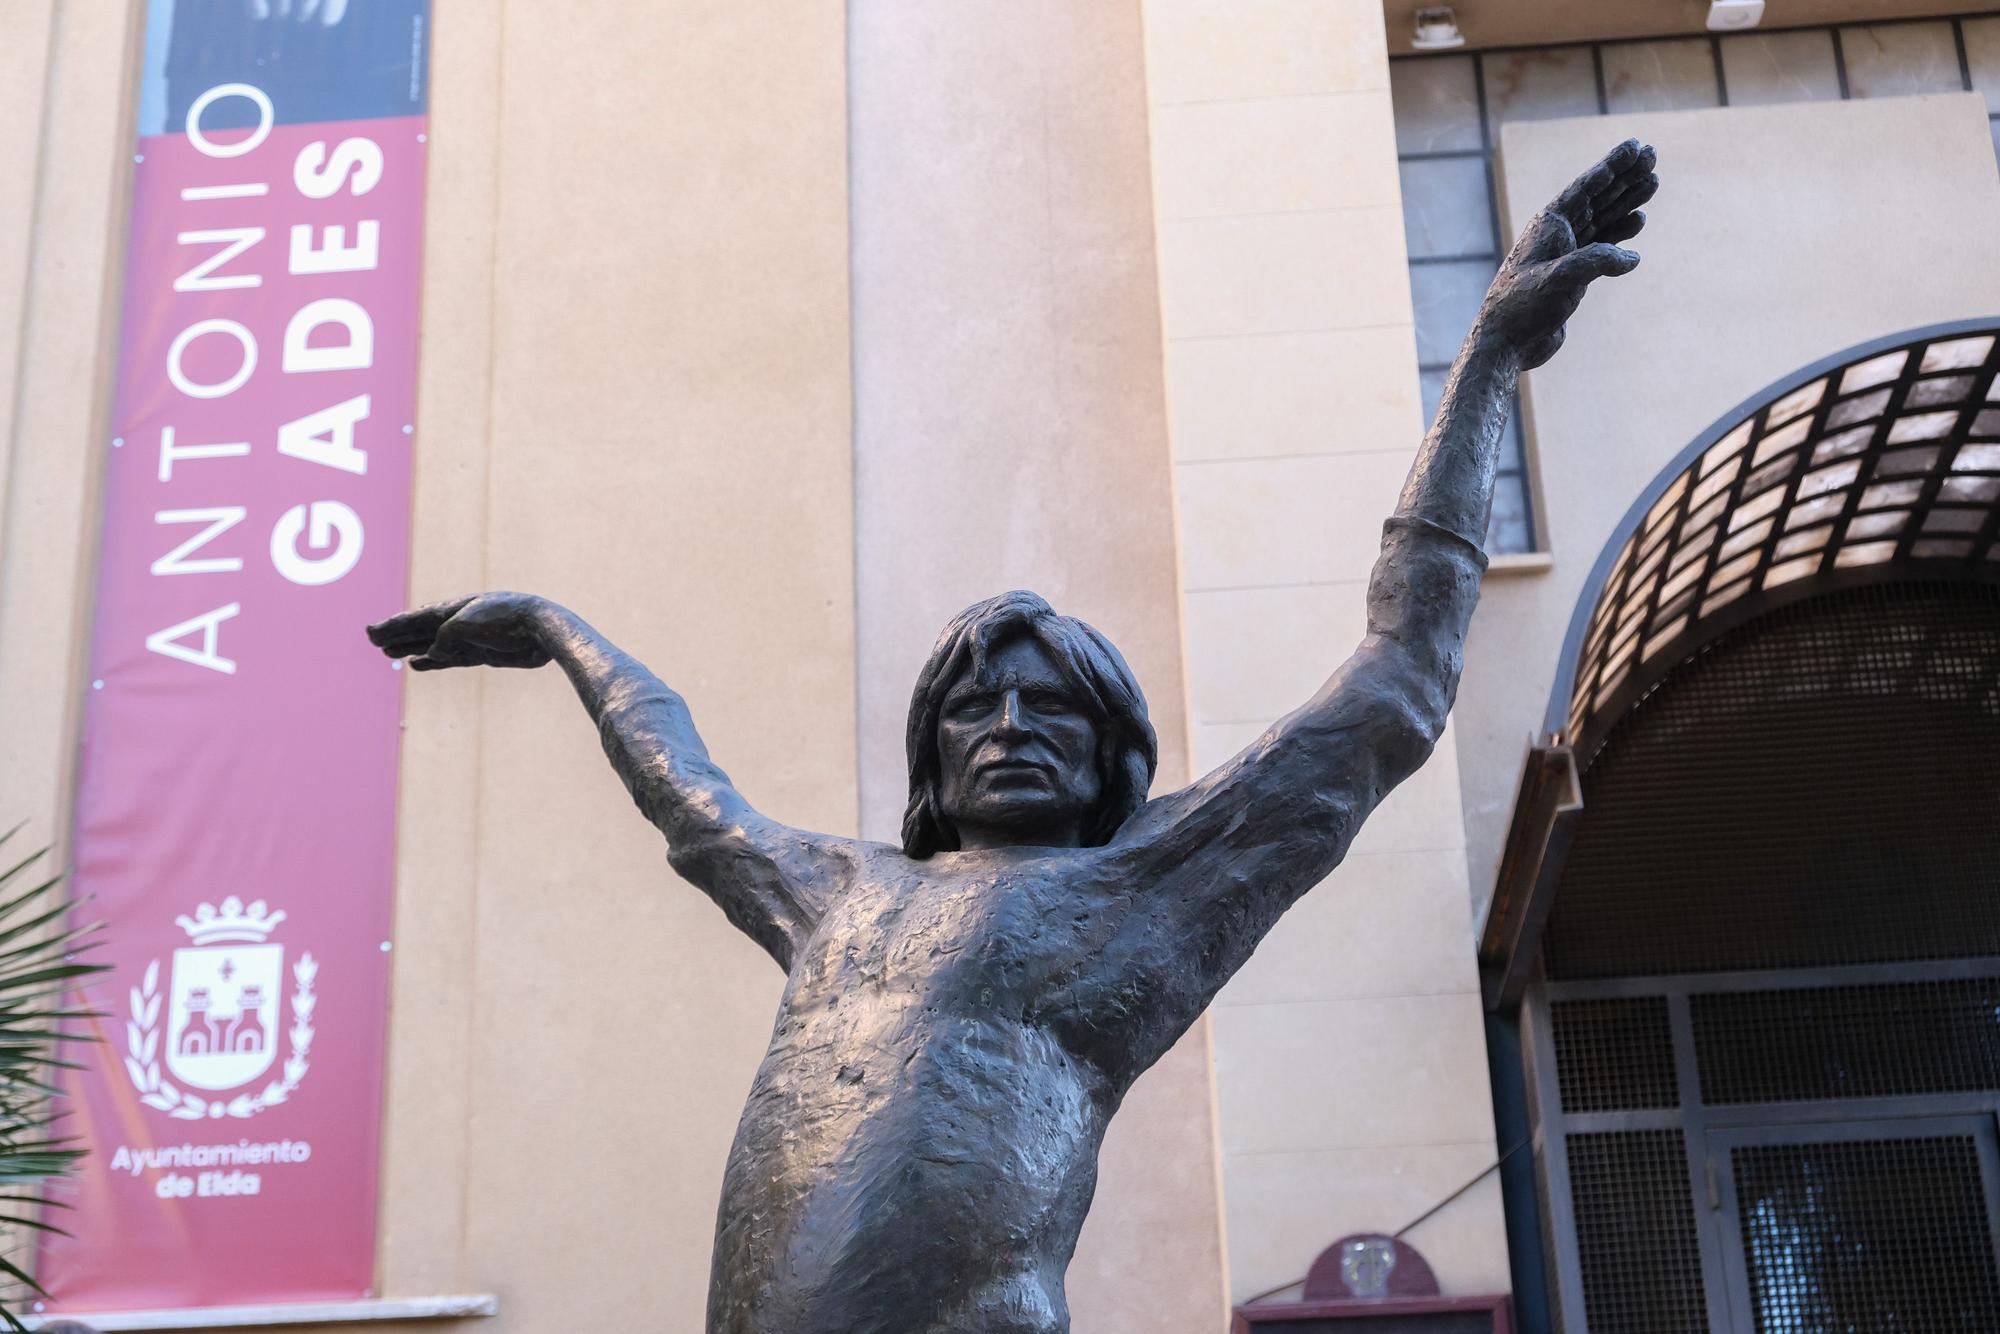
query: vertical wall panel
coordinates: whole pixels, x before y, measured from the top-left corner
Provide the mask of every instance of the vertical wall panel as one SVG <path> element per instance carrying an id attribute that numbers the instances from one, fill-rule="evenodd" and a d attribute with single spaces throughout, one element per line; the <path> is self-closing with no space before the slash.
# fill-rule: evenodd
<path id="1" fill-rule="evenodd" d="M 8 347 L 0 363 L 0 407 L 7 409 L 0 455 L 0 699 L 7 711 L 0 754 L 0 829 L 26 820 L 25 839 L 58 844 L 64 836 L 76 712 L 84 682 L 83 644 L 96 500 L 110 379 L 115 361 L 114 315 L 132 115 L 124 95 L 135 32 L 125 7 L 44 5 L 12 0 L 0 9 L 0 30 L 8 33 L 6 109 L 16 112 L 0 158 L 15 186 L 0 209 L 0 319 Z"/>
<path id="2" fill-rule="evenodd" d="M 1162 293 L 1196 769 L 1216 766 L 1309 696 L 1362 637 L 1365 587 L 1380 536 L 1423 431 L 1382 12 L 1373 0 L 1275 0 L 1250 6 L 1207 0 L 1145 0 Z M 1400 1228 L 1493 1159 L 1493 1136 L 1462 854 L 1454 745 L 1449 732 L 1431 760 L 1363 828 L 1345 864 L 1290 912 L 1218 999 L 1212 1016 L 1230 1289 L 1237 1299 L 1301 1276 L 1317 1252 L 1346 1232 Z M 1507 1272 L 1497 1190 L 1487 1182 L 1412 1235 L 1450 1291 L 1505 1289 Z"/>
<path id="3" fill-rule="evenodd" d="M 385 1103 L 378 1270 L 382 1291 L 396 1296 L 474 1291 L 490 1278 L 469 1268 L 465 1247 L 470 1139 L 465 1130 L 476 1112 L 467 1073 L 481 1029 L 473 1006 L 480 867 L 479 738 L 485 681 L 476 676 L 440 689 L 406 689 L 387 1089 Z M 422 340 L 409 585 L 418 597 L 487 588 L 488 463 L 491 443 L 494 254 L 501 102 L 498 80 L 504 7 L 473 0 L 435 0 Z"/>
<path id="4" fill-rule="evenodd" d="M 710 748 L 751 799 L 777 819 L 852 833 L 855 773 L 844 16 L 840 5 L 679 0 L 649 6 L 440 5 L 440 43 L 457 26 L 495 25 L 497 79 L 440 82 L 437 160 L 459 212 L 435 211 L 433 242 L 466 247 L 435 274 L 426 353 L 443 359 L 421 411 L 432 446 L 419 481 L 419 532 L 433 521 L 456 539 L 419 552 L 417 597 L 448 596 L 476 582 L 543 593 L 573 607 L 686 695 Z M 564 679 L 543 673 L 450 673 L 413 682 L 411 753 L 442 785 L 434 800 L 447 839 L 476 860 L 476 897 L 460 918 L 468 942 L 438 965 L 468 967 L 470 1029 L 456 1050 L 434 1050 L 439 1078 L 464 1080 L 466 1282 L 499 1292 L 505 1328 L 701 1327 L 720 1177 L 744 1093 L 768 1039 L 782 974 L 667 866 L 660 838 L 631 807 Z M 422 895 L 433 854 L 406 843 L 404 895 Z M 463 897 L 462 872 L 446 865 L 443 893 Z M 398 1068 L 405 1095 L 421 1064 L 413 1055 Z M 485 295 L 471 272 L 489 246 Z"/>
<path id="5" fill-rule="evenodd" d="M 970 602 L 1015 587 L 1031 588 L 1106 632 L 1123 649 L 1146 690 L 1162 743 L 1161 786 L 1179 786 L 1187 776 L 1173 532 L 1162 394 L 1140 23 L 1136 0 L 1086 6 L 1047 0 L 1001 6 L 867 0 L 850 5 L 854 279 L 856 569 L 863 833 L 895 840 L 906 795 L 902 727 L 915 674 L 944 622 Z M 1222 1327 L 1205 1020 L 1134 1090 L 1109 1133 L 1097 1198 L 1069 1275 L 1076 1328 L 1103 1332 Z"/>

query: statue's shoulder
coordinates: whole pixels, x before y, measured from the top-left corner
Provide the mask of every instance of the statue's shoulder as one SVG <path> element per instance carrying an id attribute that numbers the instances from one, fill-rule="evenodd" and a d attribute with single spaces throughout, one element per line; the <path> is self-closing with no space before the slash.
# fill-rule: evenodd
<path id="1" fill-rule="evenodd" d="M 821 866 L 836 870 L 841 877 L 851 883 L 893 877 L 904 867 L 919 867 L 924 864 L 905 857 L 900 846 L 878 841 L 816 833 L 803 833 L 799 836 L 809 843 L 815 859 Z"/>

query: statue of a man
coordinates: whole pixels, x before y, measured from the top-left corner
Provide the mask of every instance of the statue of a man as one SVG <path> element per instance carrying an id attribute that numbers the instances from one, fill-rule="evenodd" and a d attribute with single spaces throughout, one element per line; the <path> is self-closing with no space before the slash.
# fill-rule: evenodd
<path id="1" fill-rule="evenodd" d="M 570 611 L 534 596 L 496 592 L 407 612 L 369 629 L 374 643 L 418 669 L 559 664 L 570 677 L 635 803 L 666 837 L 671 864 L 788 971 L 788 983 L 729 1158 L 719 1213 L 708 1314 L 710 1334 L 1060 1334 L 1069 1327 L 1063 1278 L 1093 1193 L 1100 1142 L 1127 1089 L 1188 1029 L 1288 907 L 1339 864 L 1363 818 L 1429 755 L 1454 697 L 1462 642 L 1479 589 L 1497 453 L 1518 373 L 1553 355 L 1589 281 L 1632 270 L 1639 256 L 1616 245 L 1637 233 L 1656 182 L 1653 151 L 1628 140 L 1537 214 L 1498 270 L 1384 536 L 1368 595 L 1368 635 L 1316 696 L 1193 786 L 1148 801 L 1156 748 L 1141 692 L 1117 650 L 1095 630 L 1018 591 L 969 607 L 945 629 L 915 689 L 907 731 L 910 795 L 901 847 L 794 830 L 754 810 L 708 754 L 680 697 Z"/>

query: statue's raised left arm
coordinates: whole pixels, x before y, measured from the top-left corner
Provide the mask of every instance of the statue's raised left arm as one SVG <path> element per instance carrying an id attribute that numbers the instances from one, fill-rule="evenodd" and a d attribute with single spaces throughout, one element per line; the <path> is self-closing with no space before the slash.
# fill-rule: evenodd
<path id="1" fill-rule="evenodd" d="M 498 592 L 416 608 L 368 628 L 369 637 L 381 650 L 420 671 L 473 666 L 535 668 L 553 662 L 563 669 L 599 732 L 606 755 L 642 812 L 666 837 L 671 866 L 715 901 L 729 919 L 786 968 L 852 867 L 847 841 L 790 828 L 755 811 L 708 753 L 683 698 L 566 607 L 534 595 Z"/>
<path id="2" fill-rule="evenodd" d="M 1367 633 L 1356 652 L 1308 703 L 1274 725 L 1241 754 L 1192 786 L 1142 807 L 1120 832 L 1111 849 L 1130 858 L 1132 883 L 1145 885 L 1124 947 L 1182 961 L 1171 979 L 1154 976 L 1135 953 L 1125 984 L 1168 988 L 1176 997 L 1154 994 L 1162 1017 L 1185 1026 L 1240 965 L 1287 907 L 1339 864 L 1360 824 L 1388 792 L 1426 760 L 1443 728 L 1457 688 L 1464 639 L 1486 563 L 1481 541 L 1488 523 L 1500 446 L 1518 374 L 1549 359 L 1590 281 L 1631 271 L 1639 256 L 1619 246 L 1645 222 L 1638 208 L 1656 190 L 1653 150 L 1630 140 L 1616 148 L 1533 219 L 1501 266 L 1447 380 L 1437 418 L 1423 441 L 1386 532 L 1367 592 Z"/>

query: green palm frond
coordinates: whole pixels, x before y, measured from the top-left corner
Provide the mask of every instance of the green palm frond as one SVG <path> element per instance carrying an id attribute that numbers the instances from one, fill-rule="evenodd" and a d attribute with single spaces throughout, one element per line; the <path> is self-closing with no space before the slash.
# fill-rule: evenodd
<path id="1" fill-rule="evenodd" d="M 22 1231 L 62 1232 L 47 1216 L 49 1210 L 63 1206 L 45 1196 L 46 1185 L 70 1172 L 86 1152 L 77 1141 L 53 1130 L 65 1115 L 57 1106 L 56 1072 L 78 1066 L 58 1056 L 61 1042 L 95 1039 L 90 1029 L 102 1013 L 73 1007 L 72 1000 L 82 979 L 107 969 L 82 957 L 99 942 L 101 923 L 75 924 L 74 905 L 61 891 L 62 877 L 31 874 L 46 853 L 43 849 L 0 870 L 0 1234 L 18 1240 Z M 25 1296 L 43 1291 L 17 1258 L 0 1257 L 0 1321 L 10 1330 L 26 1329 L 15 1310 Z M 0 833 L 0 845 L 6 845 L 20 829 Z"/>

